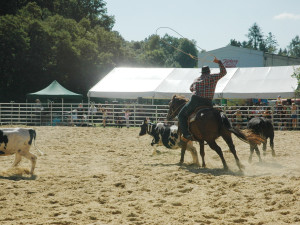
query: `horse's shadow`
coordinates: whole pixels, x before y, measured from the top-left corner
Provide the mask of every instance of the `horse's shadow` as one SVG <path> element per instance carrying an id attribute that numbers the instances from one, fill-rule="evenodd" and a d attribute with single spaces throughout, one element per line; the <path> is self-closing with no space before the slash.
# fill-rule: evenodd
<path id="1" fill-rule="evenodd" d="M 17 181 L 24 180 L 36 180 L 37 176 L 36 175 L 32 175 L 29 177 L 24 176 L 20 175 L 12 175 L 10 176 L 0 176 L 0 179 L 9 180 Z"/>
<path id="2" fill-rule="evenodd" d="M 179 166 L 179 169 L 182 170 L 190 172 L 196 174 L 210 174 L 214 176 L 230 175 L 235 176 L 243 176 L 245 172 L 241 171 L 233 171 L 229 169 L 227 170 L 222 169 L 224 168 L 204 168 L 196 166 L 197 165 L 182 163 L 184 164 L 177 163 L 171 164 L 157 163 L 155 164 L 148 164 L 148 166 L 160 166 L 164 167 L 175 166 Z"/>

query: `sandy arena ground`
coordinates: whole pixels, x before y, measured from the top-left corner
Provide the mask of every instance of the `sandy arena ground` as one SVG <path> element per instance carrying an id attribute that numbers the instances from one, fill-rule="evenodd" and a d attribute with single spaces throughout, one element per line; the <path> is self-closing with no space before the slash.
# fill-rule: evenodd
<path id="1" fill-rule="evenodd" d="M 254 154 L 252 163 L 248 164 L 249 149 L 248 145 L 234 137 L 234 142 L 241 161 L 246 167 L 243 173 L 239 171 L 231 154 L 222 139 L 218 139 L 230 169 L 228 172 L 223 171 L 221 162 L 216 153 L 206 146 L 206 158 L 207 168 L 199 168 L 189 164 L 192 160 L 189 152 L 186 153 L 186 163 L 179 167 L 180 151 L 159 147 L 159 153 L 153 156 L 150 136 L 138 137 L 139 128 L 67 127 L 35 127 L 37 134 L 36 144 L 46 155 L 38 157 L 35 176 L 31 177 L 24 172 L 31 167 L 28 159 L 23 159 L 18 169 L 10 169 L 14 156 L 0 157 L 0 224 L 42 224 L 92 224 L 96 225 L 113 224 L 119 225 L 128 224 L 168 224 L 172 225 L 183 224 L 251 224 L 255 225 L 300 224 L 300 131 L 276 131 L 275 144 L 276 158 L 272 158 L 269 145 L 267 151 L 267 156 L 263 156 L 263 163 L 258 163 L 258 158 Z M 37 154 L 33 146 L 30 152 Z M 199 155 L 199 145 L 197 149 Z"/>

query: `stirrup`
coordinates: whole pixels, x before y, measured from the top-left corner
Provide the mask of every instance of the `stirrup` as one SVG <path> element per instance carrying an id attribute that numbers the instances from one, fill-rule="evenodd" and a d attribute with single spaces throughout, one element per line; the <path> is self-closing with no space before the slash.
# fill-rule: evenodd
<path id="1" fill-rule="evenodd" d="M 181 140 L 185 142 L 192 141 L 193 139 L 194 138 L 190 135 L 187 135 L 187 137 L 184 137 L 182 134 L 181 139 Z"/>

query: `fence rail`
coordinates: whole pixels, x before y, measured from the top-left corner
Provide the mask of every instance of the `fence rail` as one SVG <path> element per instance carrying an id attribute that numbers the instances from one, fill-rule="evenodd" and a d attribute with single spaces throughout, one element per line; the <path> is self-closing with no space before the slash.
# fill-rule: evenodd
<path id="1" fill-rule="evenodd" d="M 136 127 L 140 125 L 144 119 L 148 117 L 152 122 L 166 122 L 166 117 L 168 110 L 168 105 L 152 105 L 130 104 L 104 104 L 100 105 L 91 103 L 89 104 L 85 103 L 81 104 L 76 103 L 70 104 L 63 104 L 50 102 L 42 106 L 31 103 L 0 103 L 0 125 L 13 125 L 46 126 L 102 126 L 105 118 L 106 118 L 106 126 L 117 126 L 121 127 L 126 125 Z M 249 120 L 253 117 L 260 116 L 264 116 L 272 120 L 275 129 L 282 130 L 299 129 L 299 110 L 297 110 L 297 118 L 294 122 L 292 118 L 290 107 L 283 106 L 279 107 L 273 106 L 230 106 L 218 106 L 223 110 L 234 126 L 245 128 Z M 129 110 L 130 114 L 127 123 L 124 117 L 126 110 Z"/>

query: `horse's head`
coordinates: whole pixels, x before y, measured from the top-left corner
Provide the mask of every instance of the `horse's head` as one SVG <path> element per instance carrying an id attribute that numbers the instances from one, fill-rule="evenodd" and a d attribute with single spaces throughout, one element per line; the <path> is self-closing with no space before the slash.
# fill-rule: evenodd
<path id="1" fill-rule="evenodd" d="M 182 96 L 180 96 L 174 95 L 171 100 L 169 104 L 169 109 L 167 117 L 167 120 L 171 120 L 175 118 L 177 116 L 181 109 L 188 101 L 189 100 Z"/>

